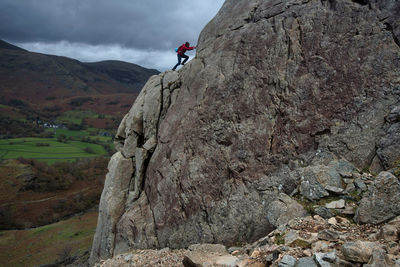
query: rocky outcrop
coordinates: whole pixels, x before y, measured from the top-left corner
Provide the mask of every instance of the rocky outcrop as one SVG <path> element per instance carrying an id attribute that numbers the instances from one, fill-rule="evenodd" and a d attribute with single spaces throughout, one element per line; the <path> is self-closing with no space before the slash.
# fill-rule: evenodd
<path id="1" fill-rule="evenodd" d="M 398 159 L 396 123 L 400 95 L 399 24 L 399 4 L 394 1 L 356 1 L 344 0 L 322 1 L 294 0 L 289 1 L 269 0 L 236 1 L 227 0 L 215 18 L 208 24 L 199 37 L 196 57 L 178 72 L 168 71 L 150 79 L 119 127 L 116 139 L 119 152 L 125 159 L 133 161 L 131 179 L 126 187 L 124 210 L 106 224 L 100 216 L 90 262 L 133 248 L 169 247 L 173 248 L 186 247 L 193 243 L 221 243 L 227 245 L 254 241 L 271 231 L 284 221 L 307 213 L 300 208 L 298 213 L 292 213 L 296 200 L 315 201 L 353 191 L 360 193 L 366 191 L 367 187 L 358 170 L 373 166 L 377 171 L 393 169 Z M 115 242 L 105 250 L 101 250 L 99 235 Z M 330 208 L 320 207 L 321 212 L 330 212 Z"/>
<path id="2" fill-rule="evenodd" d="M 267 266 L 276 267 L 310 267 L 314 266 L 323 267 L 356 266 L 364 267 L 379 266 L 400 266 L 400 251 L 398 231 L 400 226 L 399 217 L 381 226 L 357 225 L 342 217 L 337 216 L 327 220 L 315 215 L 291 220 L 269 234 L 253 243 L 240 247 L 231 247 L 227 249 L 221 245 L 213 244 L 192 245 L 185 249 L 172 250 L 168 248 L 157 250 L 132 250 L 96 265 L 98 267 L 109 267 L 124 266 L 128 267 L 139 266 L 216 266 L 263 267 Z M 327 240 L 327 236 L 334 237 Z M 189 261 L 192 265 L 185 265 Z"/>
<path id="3" fill-rule="evenodd" d="M 361 223 L 365 223 L 376 224 L 384 222 L 400 214 L 400 184 L 399 179 L 389 172 L 381 172 L 376 178 L 366 194 L 365 194 L 361 201 L 355 217 L 356 222 Z"/>
<path id="4" fill-rule="evenodd" d="M 105 180 L 104 189 L 102 193 L 101 200 L 99 207 L 98 228 L 101 229 L 107 229 L 107 231 L 96 231 L 93 243 L 92 253 L 99 255 L 107 254 L 113 252 L 115 244 L 116 225 L 120 217 L 124 212 L 124 207 L 126 198 L 126 194 L 133 171 L 132 161 L 123 157 L 121 153 L 114 154 L 109 163 L 108 168 L 108 173 Z"/>

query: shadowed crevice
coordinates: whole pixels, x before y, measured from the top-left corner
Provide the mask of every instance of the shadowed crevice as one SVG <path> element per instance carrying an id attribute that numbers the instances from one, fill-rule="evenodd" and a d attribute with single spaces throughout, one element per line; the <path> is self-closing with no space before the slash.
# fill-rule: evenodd
<path id="1" fill-rule="evenodd" d="M 386 22 L 387 23 L 384 23 L 386 27 L 385 30 L 390 31 L 392 35 L 394 41 L 397 45 L 398 46 L 400 47 L 400 42 L 399 38 L 395 35 L 392 25 L 390 23 Z"/>

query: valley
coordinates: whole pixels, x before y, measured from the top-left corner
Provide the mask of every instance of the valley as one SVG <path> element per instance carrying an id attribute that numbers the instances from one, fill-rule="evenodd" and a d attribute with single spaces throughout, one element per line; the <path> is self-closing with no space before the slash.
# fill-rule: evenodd
<path id="1" fill-rule="evenodd" d="M 0 40 L 0 244 L 1 248 L 0 261 L 7 266 L 31 266 L 64 262 L 64 264 L 78 256 L 88 257 L 97 221 L 97 208 L 103 187 L 109 159 L 114 152 L 113 137 L 123 115 L 128 111 L 147 79 L 159 71 L 146 69 L 134 64 L 116 61 L 108 61 L 93 63 L 83 63 L 72 59 L 29 52 Z"/>

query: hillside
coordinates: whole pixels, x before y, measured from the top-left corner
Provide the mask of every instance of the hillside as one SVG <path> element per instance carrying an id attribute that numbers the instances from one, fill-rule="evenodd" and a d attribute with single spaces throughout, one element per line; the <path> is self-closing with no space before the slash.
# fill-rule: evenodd
<path id="1" fill-rule="evenodd" d="M 22 229 L 36 227 L 45 225 L 62 220 L 75 214 L 86 211 L 91 208 L 95 207 L 98 203 L 104 181 L 104 177 L 107 167 L 107 158 L 82 159 L 74 163 L 62 162 L 56 163 L 50 166 L 42 162 L 30 159 L 8 160 L 0 161 L 0 167 L 2 171 L 0 174 L 1 195 L 0 200 L 0 231 L 12 229 Z"/>
<path id="2" fill-rule="evenodd" d="M 149 77 L 160 72 L 156 70 L 147 69 L 134 64 L 116 61 L 106 61 L 95 63 L 83 63 L 76 60 L 64 57 L 48 55 L 26 51 L 1 40 L 0 47 L 0 104 L 11 105 L 19 101 L 20 106 L 25 105 L 36 111 L 42 111 L 46 108 L 50 111 L 64 111 L 78 108 L 70 103 L 80 102 L 79 108 L 93 110 L 107 114 L 110 114 L 127 110 L 127 104 L 135 98 Z M 110 107 L 107 103 L 118 101 L 118 105 Z"/>
<path id="3" fill-rule="evenodd" d="M 23 49 L 13 45 L 2 40 L 0 40 L 0 49 L 7 49 L 12 50 L 23 51 L 27 51 Z"/>

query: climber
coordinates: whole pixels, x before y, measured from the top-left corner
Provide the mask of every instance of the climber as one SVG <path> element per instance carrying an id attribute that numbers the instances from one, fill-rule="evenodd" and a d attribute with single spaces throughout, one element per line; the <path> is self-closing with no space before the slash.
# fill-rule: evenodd
<path id="1" fill-rule="evenodd" d="M 187 43 L 181 45 L 178 49 L 177 51 L 178 63 L 174 66 L 172 70 L 175 70 L 178 66 L 182 64 L 183 66 L 186 63 L 189 58 L 189 56 L 185 55 L 185 52 L 188 50 L 192 50 L 196 48 L 196 46 L 190 47 L 190 43 L 189 42 L 185 42 Z M 184 58 L 185 58 L 183 62 L 181 64 L 181 59 Z"/>

